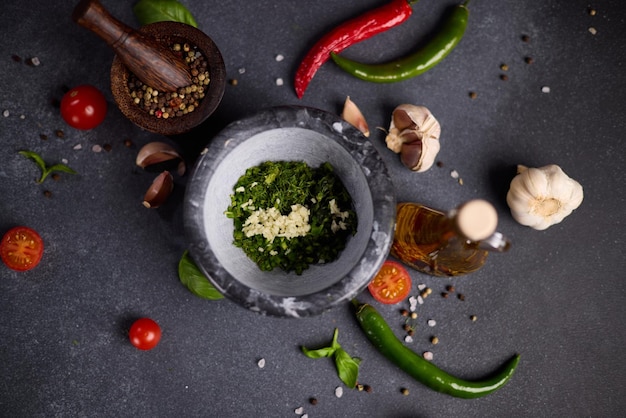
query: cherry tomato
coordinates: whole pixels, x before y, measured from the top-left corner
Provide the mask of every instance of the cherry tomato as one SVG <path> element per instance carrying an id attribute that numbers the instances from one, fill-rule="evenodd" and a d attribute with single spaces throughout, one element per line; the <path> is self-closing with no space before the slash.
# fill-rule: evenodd
<path id="1" fill-rule="evenodd" d="M 129 337 L 132 344 L 137 348 L 141 350 L 149 350 L 154 348 L 159 343 L 161 336 L 161 329 L 157 322 L 149 318 L 140 318 L 134 322 L 129 331 Z"/>
<path id="2" fill-rule="evenodd" d="M 86 130 L 92 129 L 99 125 L 105 118 L 107 109 L 107 103 L 105 97 L 96 87 L 89 85 L 80 85 L 69 90 L 63 97 L 60 104 L 61 114 L 64 120 L 71 126 L 77 129 Z"/>
<path id="3" fill-rule="evenodd" d="M 373 279 L 368 286 L 369 291 L 376 300 L 385 304 L 395 304 L 405 299 L 408 295 L 412 286 L 412 282 L 408 271 L 400 264 L 396 262 L 387 260 Z"/>
<path id="4" fill-rule="evenodd" d="M 43 240 L 37 232 L 30 228 L 23 226 L 18 226 L 11 229 L 4 235 L 0 244 L 0 256 L 3 262 L 10 268 L 17 271 L 26 271 L 36 267 L 39 263 L 43 255 L 44 247 Z"/>

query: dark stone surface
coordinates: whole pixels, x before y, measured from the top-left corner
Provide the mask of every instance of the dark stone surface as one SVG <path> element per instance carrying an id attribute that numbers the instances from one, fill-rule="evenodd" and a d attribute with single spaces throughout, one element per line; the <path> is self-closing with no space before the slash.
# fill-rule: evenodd
<path id="1" fill-rule="evenodd" d="M 184 0 L 203 30 L 215 41 L 224 57 L 228 78 L 239 82 L 227 86 L 221 106 L 199 129 L 171 139 L 143 131 L 124 118 L 114 105 L 108 84 L 113 53 L 102 41 L 70 20 L 75 1 L 7 1 L 2 2 L 0 72 L 0 119 L 0 231 L 22 223 L 38 230 L 47 245 L 41 266 L 20 274 L 0 267 L 0 416 L 47 416 L 292 416 L 300 405 L 309 416 L 430 417 L 621 416 L 626 407 L 624 270 L 626 128 L 625 27 L 626 6 L 620 0 L 600 0 L 591 5 L 598 12 L 591 17 L 588 1 L 471 2 L 469 28 L 457 49 L 429 73 L 399 84 L 375 85 L 349 77 L 329 62 L 321 68 L 301 101 L 294 96 L 292 77 L 307 48 L 333 26 L 383 1 L 342 2 L 316 1 L 207 2 Z M 415 201 L 446 210 L 472 198 L 485 198 L 497 206 L 500 230 L 514 243 L 509 253 L 491 255 L 483 269 L 466 277 L 445 280 L 412 272 L 415 295 L 421 283 L 434 290 L 419 308 L 412 350 L 434 352 L 434 364 L 467 379 L 483 377 L 516 352 L 522 355 L 519 368 L 507 386 L 484 399 L 467 401 L 436 393 L 409 378 L 377 353 L 362 334 L 347 303 L 315 317 L 291 319 L 260 316 L 227 300 L 211 302 L 193 296 L 177 279 L 177 264 L 188 245 L 184 232 L 183 202 L 187 177 L 175 176 L 175 192 L 165 206 L 150 211 L 140 204 L 155 175 L 134 165 L 138 148 L 158 139 L 180 147 L 190 166 L 215 134 L 230 123 L 274 105 L 307 105 L 339 114 L 347 94 L 361 108 L 372 130 L 370 139 L 387 163 L 398 201 Z M 515 223 L 504 200 L 517 164 L 539 167 L 553 162 L 584 186 L 585 200 L 575 212 L 559 224 L 540 232 Z M 419 174 L 409 172 L 385 146 L 384 136 L 393 108 L 402 103 L 425 104 L 442 124 L 440 166 Z M 456 2 L 419 1 L 407 23 L 347 50 L 344 55 L 365 61 L 380 61 L 404 54 L 419 46 L 436 27 L 445 11 Z M 90 83 L 104 91 L 110 105 L 105 123 L 91 131 L 77 131 L 64 124 L 56 105 L 66 87 Z M 344 390 L 343 398 L 335 398 L 334 388 L 341 385 L 330 359 L 313 360 L 301 355 L 300 346 L 317 347 L 328 343 L 336 326 L 344 349 L 362 359 L 359 381 L 372 386 L 372 393 Z M 156 349 L 143 353 L 130 345 L 126 333 L 133 320 L 144 315 L 157 320 L 164 331 Z M 65 161 L 80 174 L 36 184 L 37 166 L 17 153 L 24 148 L 36 151 L 50 164 Z M 136 27 L 130 1 L 106 0 L 103 4 L 117 18 Z M 402 338 L 404 318 L 397 313 L 401 306 L 377 306 Z M 439 296 L 450 283 L 457 289 L 447 299 Z M 94 152 L 92 147 L 108 145 L 111 151 Z M 464 181 L 462 185 L 449 174 L 454 169 Z M 40 66 L 25 63 L 37 56 Z M 359 299 L 372 301 L 366 291 Z M 265 368 L 256 365 L 264 357 Z"/>

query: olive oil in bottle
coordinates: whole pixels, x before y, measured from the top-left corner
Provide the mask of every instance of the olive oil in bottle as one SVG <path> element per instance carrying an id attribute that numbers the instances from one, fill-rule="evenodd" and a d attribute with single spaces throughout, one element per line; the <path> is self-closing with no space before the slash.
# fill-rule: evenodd
<path id="1" fill-rule="evenodd" d="M 415 203 L 399 203 L 397 207 L 396 227 L 391 254 L 414 269 L 436 276 L 455 276 L 474 272 L 483 266 L 489 253 L 493 251 L 500 252 L 506 251 L 510 246 L 509 241 L 496 231 L 497 215 L 495 208 L 485 200 L 472 200 L 447 213 Z"/>

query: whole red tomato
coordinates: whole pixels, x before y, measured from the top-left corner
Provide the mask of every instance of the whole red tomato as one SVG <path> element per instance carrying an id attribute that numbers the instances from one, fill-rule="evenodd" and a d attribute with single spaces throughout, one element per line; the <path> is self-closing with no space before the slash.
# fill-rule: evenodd
<path id="1" fill-rule="evenodd" d="M 71 126 L 77 129 L 86 130 L 92 129 L 99 125 L 105 118 L 107 110 L 107 102 L 102 92 L 95 87 L 90 85 L 80 85 L 69 90 L 62 98 L 60 108 L 63 119 Z"/>
<path id="2" fill-rule="evenodd" d="M 149 350 L 154 348 L 159 343 L 161 336 L 161 329 L 157 322 L 149 318 L 140 318 L 134 322 L 129 331 L 129 337 L 132 344 L 137 348 L 141 350 Z"/>

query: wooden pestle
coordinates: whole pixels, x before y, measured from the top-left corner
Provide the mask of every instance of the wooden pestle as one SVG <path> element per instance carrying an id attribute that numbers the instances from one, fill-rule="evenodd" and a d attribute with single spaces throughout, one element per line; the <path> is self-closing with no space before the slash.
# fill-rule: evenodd
<path id="1" fill-rule="evenodd" d="M 75 8 L 71 18 L 80 25 L 92 31 L 110 45 L 128 69 L 132 73 L 145 84 L 162 92 L 175 90 L 192 84 L 189 68 L 180 57 L 176 56 L 168 47 L 154 38 L 133 29 L 111 16 L 97 0 L 82 0 Z"/>

